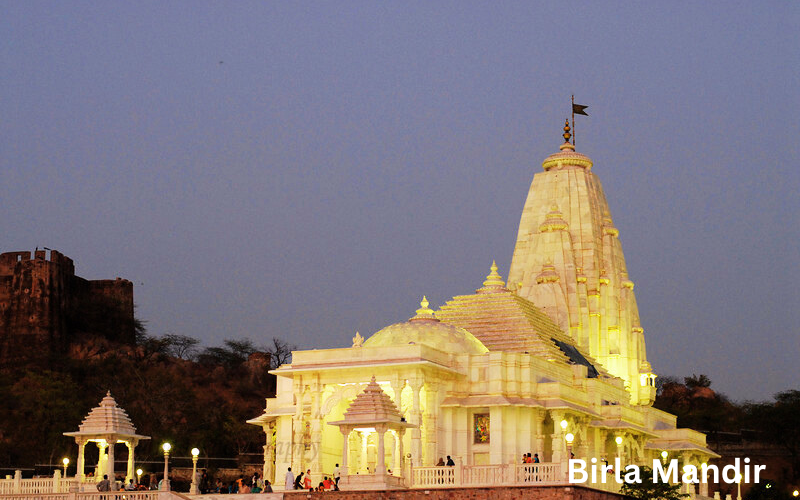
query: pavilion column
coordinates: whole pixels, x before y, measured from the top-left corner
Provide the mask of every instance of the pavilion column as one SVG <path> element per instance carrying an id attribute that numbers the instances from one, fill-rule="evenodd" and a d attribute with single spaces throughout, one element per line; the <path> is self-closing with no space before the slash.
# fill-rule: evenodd
<path id="1" fill-rule="evenodd" d="M 411 450 L 413 466 L 422 466 L 421 431 L 421 419 L 420 396 L 420 391 L 423 385 L 422 379 L 412 379 L 408 381 L 412 391 L 412 407 L 410 416 L 411 423 L 415 425 L 411 433 Z"/>
<path id="2" fill-rule="evenodd" d="M 368 440 L 369 434 L 365 432 L 360 432 L 361 442 L 361 451 L 360 470 L 366 473 L 368 466 Z"/>
<path id="3" fill-rule="evenodd" d="M 396 474 L 401 477 L 403 476 L 404 458 L 403 456 L 404 452 L 403 440 L 405 431 L 405 429 L 403 428 L 397 430 L 398 439 L 397 440 L 397 454 L 395 466 Z"/>
<path id="4" fill-rule="evenodd" d="M 75 438 L 78 445 L 78 451 L 76 477 L 79 483 L 82 483 L 84 480 L 85 456 L 85 451 L 86 441 L 80 438 Z"/>
<path id="5" fill-rule="evenodd" d="M 543 424 L 545 417 L 545 411 L 537 409 L 534 412 L 533 430 L 534 438 L 534 453 L 540 453 L 540 460 L 544 461 L 544 447 L 545 437 L 543 433 Z"/>
<path id="6" fill-rule="evenodd" d="M 700 495 L 707 497 L 709 496 L 708 492 L 709 493 L 708 489 L 709 485 L 708 482 L 704 481 L 701 480 L 699 484 L 699 491 Z M 703 460 L 701 456 L 697 462 L 696 466 L 698 469 L 699 472 L 701 468 L 701 466 L 700 460 Z"/>
<path id="7" fill-rule="evenodd" d="M 386 460 L 385 453 L 385 440 L 386 426 L 376 426 L 377 436 L 377 445 L 376 468 L 375 473 L 379 475 L 385 475 L 386 471 L 385 460 Z"/>
<path id="8" fill-rule="evenodd" d="M 350 434 L 351 430 L 349 426 L 342 425 L 338 428 L 342 434 L 343 438 L 343 446 L 341 464 L 340 473 L 343 477 L 348 475 L 348 459 L 349 451 L 348 447 Z"/>
<path id="9" fill-rule="evenodd" d="M 576 456 L 582 459 L 588 459 L 589 455 L 589 419 L 575 419 L 576 430 L 574 431 L 576 436 L 579 440 Z"/>
<path id="10" fill-rule="evenodd" d="M 311 449 L 312 453 L 311 462 L 311 470 L 315 478 L 322 478 L 322 428 L 323 424 L 320 409 L 322 385 L 319 383 L 318 375 L 315 376 L 311 386 Z"/>
<path id="11" fill-rule="evenodd" d="M 125 443 L 128 450 L 128 454 L 126 476 L 125 481 L 126 485 L 131 479 L 134 479 L 134 450 L 136 445 L 138 444 L 136 440 L 131 440 L 126 442 Z"/>
<path id="12" fill-rule="evenodd" d="M 305 392 L 303 381 L 301 376 L 296 376 L 293 381 L 293 387 L 296 406 L 296 410 L 293 419 L 292 457 L 291 462 L 292 469 L 298 474 L 303 470 L 303 463 L 304 447 L 303 438 L 305 429 L 303 417 L 304 398 Z"/>
<path id="13" fill-rule="evenodd" d="M 95 481 L 98 482 L 102 481 L 103 475 L 107 473 L 107 460 L 106 451 L 108 444 L 103 441 L 98 441 L 97 446 L 99 451 L 98 458 L 97 470 L 95 476 Z"/>
<path id="14" fill-rule="evenodd" d="M 394 431 L 394 446 L 393 455 L 392 468 L 395 474 L 400 475 L 401 473 L 401 465 L 402 443 L 402 438 L 399 429 Z"/>
<path id="15" fill-rule="evenodd" d="M 559 412 L 551 411 L 550 414 L 553 421 L 553 433 L 551 436 L 551 462 L 555 463 L 559 463 L 563 460 L 565 449 L 565 445 L 560 424 L 563 415 Z"/>
<path id="16" fill-rule="evenodd" d="M 262 427 L 266 437 L 266 443 L 263 448 L 264 452 L 264 463 L 262 472 L 264 480 L 269 480 L 274 483 L 274 461 L 275 447 L 273 437 L 273 432 L 275 424 L 274 422 L 270 422 L 269 424 Z"/>
<path id="17" fill-rule="evenodd" d="M 423 456 L 428 457 L 428 461 L 433 464 L 439 455 L 441 450 L 437 449 L 439 444 L 437 428 L 438 395 L 439 383 L 428 381 L 426 385 L 426 411 L 424 415 L 425 430 L 424 437 L 424 451 Z"/>
<path id="18" fill-rule="evenodd" d="M 111 437 L 108 442 L 109 443 L 108 448 L 107 474 L 112 484 L 112 491 L 115 483 L 115 475 L 114 462 L 115 458 L 114 454 L 114 450 L 116 442 L 116 438 Z"/>

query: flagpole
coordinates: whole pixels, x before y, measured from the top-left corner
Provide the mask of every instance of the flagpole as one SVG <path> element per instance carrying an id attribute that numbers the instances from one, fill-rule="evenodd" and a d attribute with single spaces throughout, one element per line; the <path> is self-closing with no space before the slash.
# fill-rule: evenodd
<path id="1" fill-rule="evenodd" d="M 571 106 L 572 114 L 572 130 L 573 148 L 575 145 L 575 135 L 574 114 L 574 93 L 571 100 L 572 102 L 572 108 Z"/>

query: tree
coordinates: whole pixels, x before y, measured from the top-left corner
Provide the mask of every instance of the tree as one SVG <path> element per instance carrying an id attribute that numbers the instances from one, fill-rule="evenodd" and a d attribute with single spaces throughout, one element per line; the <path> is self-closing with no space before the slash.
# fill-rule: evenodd
<path id="1" fill-rule="evenodd" d="M 195 338 L 183 335 L 175 334 L 165 334 L 162 338 L 166 345 L 166 352 L 170 355 L 174 357 L 186 360 L 193 360 L 197 353 L 197 349 L 200 342 Z"/>
<path id="2" fill-rule="evenodd" d="M 270 354 L 270 368 L 274 369 L 290 361 L 292 351 L 298 348 L 297 346 L 289 343 L 277 337 L 273 337 L 272 342 L 272 346 L 267 348 L 266 352 Z"/>
<path id="3" fill-rule="evenodd" d="M 642 479 L 642 483 L 624 483 L 621 488 L 621 494 L 640 500 L 679 500 L 690 495 L 680 493 L 680 485 L 675 485 L 665 482 L 655 482 L 652 469 L 646 466 L 642 466 L 640 470 Z"/>
<path id="4" fill-rule="evenodd" d="M 745 406 L 746 419 L 752 428 L 762 429 L 765 440 L 784 448 L 789 454 L 792 466 L 792 474 L 791 481 L 796 483 L 800 478 L 800 390 L 791 390 L 775 394 L 775 403 L 751 403 Z"/>
<path id="5" fill-rule="evenodd" d="M 711 381 L 709 377 L 704 374 L 697 375 L 693 374 L 692 376 L 686 377 L 685 376 L 684 381 L 685 385 L 691 389 L 702 388 L 707 388 L 711 386 Z"/>

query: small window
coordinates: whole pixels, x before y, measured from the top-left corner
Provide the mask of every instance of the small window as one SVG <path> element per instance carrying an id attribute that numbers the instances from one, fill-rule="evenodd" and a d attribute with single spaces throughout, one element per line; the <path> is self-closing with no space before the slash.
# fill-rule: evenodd
<path id="1" fill-rule="evenodd" d="M 487 413 L 473 414 L 474 422 L 474 444 L 484 444 L 490 442 L 490 415 Z"/>

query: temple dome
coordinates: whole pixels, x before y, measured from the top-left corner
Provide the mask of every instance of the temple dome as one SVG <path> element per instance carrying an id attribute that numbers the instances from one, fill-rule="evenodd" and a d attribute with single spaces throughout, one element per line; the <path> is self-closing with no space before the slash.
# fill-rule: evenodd
<path id="1" fill-rule="evenodd" d="M 417 310 L 417 315 L 408 321 L 390 325 L 380 330 L 367 339 L 363 344 L 364 347 L 376 347 L 405 346 L 410 344 L 425 345 L 446 352 L 453 353 L 482 354 L 488 352 L 484 344 L 468 331 L 462 328 L 440 322 L 434 316 L 433 311 L 429 309 L 427 300 L 423 298 L 421 309 Z"/>

